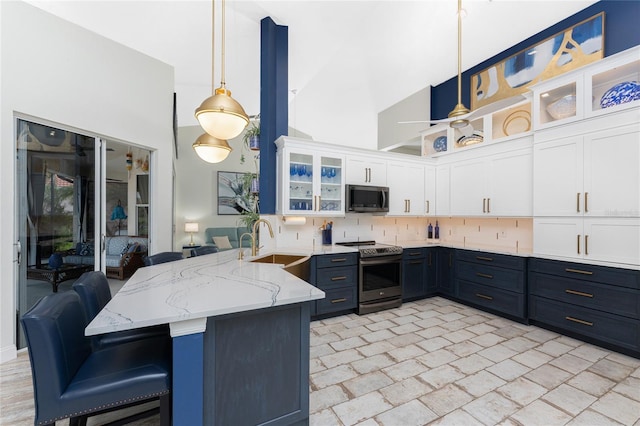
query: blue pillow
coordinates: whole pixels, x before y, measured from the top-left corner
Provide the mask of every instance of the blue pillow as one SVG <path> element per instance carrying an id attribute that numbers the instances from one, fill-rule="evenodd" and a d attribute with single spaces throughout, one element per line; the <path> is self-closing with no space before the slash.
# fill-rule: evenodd
<path id="1" fill-rule="evenodd" d="M 48 260 L 48 264 L 51 269 L 57 269 L 61 267 L 63 263 L 63 259 L 60 253 L 55 253 L 50 256 Z"/>

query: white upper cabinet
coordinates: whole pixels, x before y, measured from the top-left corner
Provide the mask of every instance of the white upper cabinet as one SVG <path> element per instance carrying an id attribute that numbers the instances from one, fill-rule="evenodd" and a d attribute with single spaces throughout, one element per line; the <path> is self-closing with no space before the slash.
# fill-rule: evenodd
<path id="1" fill-rule="evenodd" d="M 436 204 L 437 206 L 436 199 L 437 195 L 436 186 L 436 166 L 432 165 L 424 166 L 424 201 L 425 199 L 424 209 L 423 213 L 428 216 L 435 216 L 437 211 Z"/>
<path id="2" fill-rule="evenodd" d="M 372 156 L 359 156 L 348 155 L 346 159 L 346 184 L 353 184 L 379 186 L 387 186 L 387 164 L 385 159 Z"/>
<path id="3" fill-rule="evenodd" d="M 277 140 L 278 150 L 278 176 L 277 213 L 285 215 L 310 216 L 344 216 L 345 212 L 344 195 L 344 156 L 331 152 L 327 152 L 310 147 L 296 141 L 288 144 L 284 137 Z"/>
<path id="4" fill-rule="evenodd" d="M 387 181 L 389 189 L 389 210 L 388 215 L 397 216 L 420 216 L 425 214 L 424 205 L 424 165 L 420 163 L 401 162 L 389 161 L 387 165 Z"/>
<path id="5" fill-rule="evenodd" d="M 577 135 L 572 135 L 581 131 L 579 125 L 572 126 L 569 136 L 561 137 L 536 144 L 534 148 L 534 216 L 577 216 L 624 217 L 640 217 L 640 126 L 634 124 Z"/>
<path id="6" fill-rule="evenodd" d="M 452 162 L 450 166 L 450 191 L 451 205 L 450 214 L 457 216 L 504 216 L 523 217 L 532 215 L 532 161 L 531 136 L 522 138 L 517 142 L 504 146 L 499 150 L 494 149 L 492 154 L 481 157 Z"/>

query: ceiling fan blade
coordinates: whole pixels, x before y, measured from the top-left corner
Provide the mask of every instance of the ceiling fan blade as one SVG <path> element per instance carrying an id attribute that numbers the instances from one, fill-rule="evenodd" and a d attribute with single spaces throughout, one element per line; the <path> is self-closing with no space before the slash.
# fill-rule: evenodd
<path id="1" fill-rule="evenodd" d="M 433 124 L 448 123 L 454 120 L 467 119 L 471 120 L 477 117 L 493 113 L 516 104 L 526 99 L 525 95 L 517 95 L 506 99 L 499 100 L 487 105 L 483 106 L 472 111 L 468 114 L 463 115 L 453 118 L 448 118 L 433 120 L 422 120 L 398 121 L 398 124 L 407 124 L 428 123 Z"/>

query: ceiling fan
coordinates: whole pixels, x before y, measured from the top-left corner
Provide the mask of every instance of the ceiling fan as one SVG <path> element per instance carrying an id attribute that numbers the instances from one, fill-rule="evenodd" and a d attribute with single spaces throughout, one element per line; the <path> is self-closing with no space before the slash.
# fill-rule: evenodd
<path id="1" fill-rule="evenodd" d="M 502 109 L 518 103 L 524 99 L 523 95 L 516 96 L 506 99 L 499 100 L 492 103 L 471 111 L 462 103 L 461 94 L 462 96 L 461 85 L 461 67 L 462 57 L 461 50 L 462 28 L 462 0 L 458 0 L 457 18 L 459 23 L 457 25 L 458 33 L 457 37 L 458 41 L 458 62 L 457 85 L 457 103 L 453 110 L 449 113 L 447 118 L 436 120 L 425 120 L 399 121 L 398 124 L 431 123 L 429 124 L 449 123 L 450 127 L 460 130 L 463 135 L 467 136 L 472 134 L 474 130 L 470 123 L 473 119 Z"/>

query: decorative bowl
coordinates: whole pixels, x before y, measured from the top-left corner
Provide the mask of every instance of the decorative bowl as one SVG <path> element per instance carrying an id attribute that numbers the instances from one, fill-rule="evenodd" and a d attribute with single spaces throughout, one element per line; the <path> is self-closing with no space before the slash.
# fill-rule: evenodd
<path id="1" fill-rule="evenodd" d="M 440 136 L 435 139 L 433 143 L 433 147 L 436 152 L 440 152 L 447 151 L 447 137 L 445 136 Z"/>
<path id="2" fill-rule="evenodd" d="M 617 84 L 605 92 L 601 98 L 600 103 L 601 108 L 605 108 L 633 101 L 640 99 L 640 84 L 634 80 Z"/>
<path id="3" fill-rule="evenodd" d="M 570 117 L 575 116 L 576 112 L 576 98 L 575 94 L 570 94 L 562 97 L 554 101 L 546 107 L 547 112 L 556 120 L 562 119 Z"/>
<path id="4" fill-rule="evenodd" d="M 483 132 L 481 131 L 474 131 L 471 135 L 467 136 L 463 136 L 458 139 L 456 144 L 460 147 L 462 147 L 467 146 L 475 144 L 482 143 L 484 138 L 483 137 Z"/>

